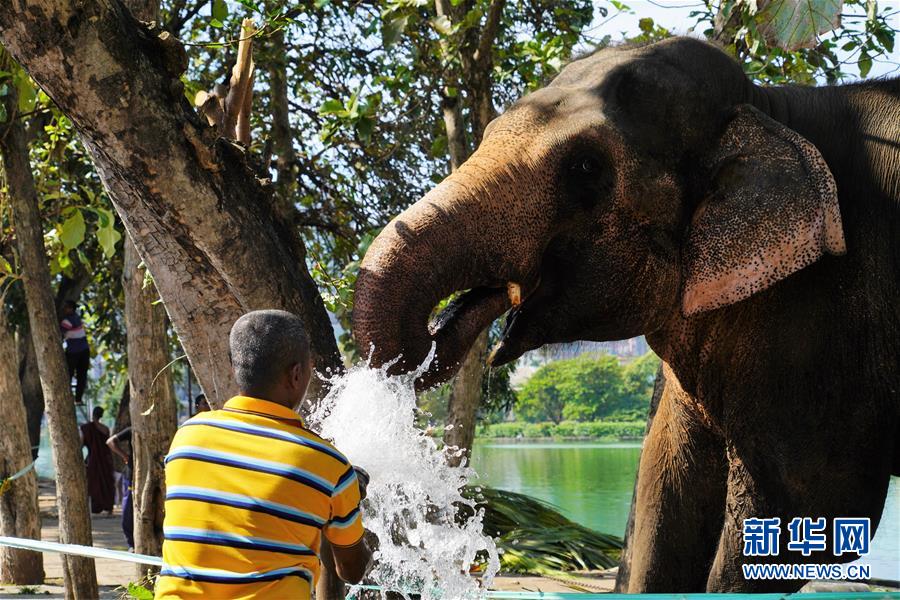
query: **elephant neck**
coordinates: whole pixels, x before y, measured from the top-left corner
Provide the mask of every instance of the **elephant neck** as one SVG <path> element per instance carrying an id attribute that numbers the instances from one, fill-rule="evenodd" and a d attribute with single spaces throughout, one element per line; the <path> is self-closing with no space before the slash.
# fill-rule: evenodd
<path id="1" fill-rule="evenodd" d="M 862 199 L 874 201 L 880 199 L 892 205 L 880 208 L 898 210 L 900 197 L 900 79 L 891 79 L 837 86 L 783 86 L 766 88 L 753 86 L 752 103 L 773 118 L 802 135 L 819 149 L 835 177 L 842 195 L 840 199 L 842 212 L 849 208 L 848 202 Z"/>

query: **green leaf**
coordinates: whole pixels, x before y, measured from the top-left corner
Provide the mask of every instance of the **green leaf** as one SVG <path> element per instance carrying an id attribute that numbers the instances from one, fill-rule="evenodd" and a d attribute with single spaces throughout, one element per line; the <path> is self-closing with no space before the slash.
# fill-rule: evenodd
<path id="1" fill-rule="evenodd" d="M 154 596 L 153 592 L 141 585 L 129 582 L 127 586 L 127 592 L 130 598 L 137 600 L 153 600 Z"/>
<path id="2" fill-rule="evenodd" d="M 112 212 L 104 208 L 98 208 L 97 211 L 99 218 L 100 225 L 96 232 L 97 239 L 106 257 L 111 258 L 115 255 L 117 242 L 121 239 L 121 235 L 115 228 L 115 220 Z"/>
<path id="3" fill-rule="evenodd" d="M 10 264 L 4 257 L 0 256 L 0 273 L 12 274 L 13 272 L 12 268 Z"/>
<path id="4" fill-rule="evenodd" d="M 755 16 L 759 31 L 770 45 L 792 52 L 800 49 L 813 47 L 818 43 L 817 36 L 840 26 L 840 15 L 844 0 L 770 0 Z"/>
<path id="5" fill-rule="evenodd" d="M 66 251 L 75 248 L 81 244 L 84 240 L 86 228 L 84 218 L 80 210 L 75 209 L 70 217 L 57 228 L 59 237 Z"/>
<path id="6" fill-rule="evenodd" d="M 99 229 L 97 232 L 97 237 L 105 256 L 108 258 L 112 258 L 115 254 L 115 248 L 117 243 L 122 237 L 118 231 L 111 227 L 109 228 Z"/>
<path id="7" fill-rule="evenodd" d="M 383 22 L 382 29 L 382 38 L 384 47 L 388 48 L 397 42 L 405 30 L 408 23 L 409 17 L 408 15 L 404 16 L 396 17 Z"/>
<path id="8" fill-rule="evenodd" d="M 872 64 L 872 58 L 867 52 L 863 51 L 858 59 L 857 64 L 860 73 L 860 77 L 865 78 L 871 70 Z"/>
<path id="9" fill-rule="evenodd" d="M 227 4 L 225 0 L 213 0 L 211 13 L 212 19 L 216 21 L 223 22 L 227 19 L 228 15 L 228 8 Z"/>
<path id="10" fill-rule="evenodd" d="M 222 28 L 224 27 L 224 23 L 220 20 L 216 19 L 212 19 L 210 22 L 210 26 L 217 28 Z"/>
<path id="11" fill-rule="evenodd" d="M 895 32 L 888 28 L 879 28 L 874 33 L 877 40 L 885 49 L 889 53 L 893 53 Z"/>
<path id="12" fill-rule="evenodd" d="M 641 18 L 639 21 L 639 26 L 640 30 L 646 33 L 652 33 L 654 26 L 654 20 L 651 18 Z"/>
<path id="13" fill-rule="evenodd" d="M 344 107 L 341 101 L 336 99 L 328 99 L 320 106 L 319 110 L 319 114 L 324 115 L 333 114 L 337 114 L 343 112 Z"/>
<path id="14" fill-rule="evenodd" d="M 363 142 L 367 143 L 370 141 L 372 132 L 374 128 L 374 120 L 364 116 L 357 121 L 356 128 L 360 138 Z"/>
<path id="15" fill-rule="evenodd" d="M 34 108 L 37 100 L 37 89 L 32 83 L 29 77 L 22 71 L 16 79 L 16 84 L 18 96 L 18 110 L 23 113 L 31 112 Z"/>
<path id="16" fill-rule="evenodd" d="M 356 119 L 359 115 L 359 96 L 363 88 L 360 88 L 351 96 L 348 108 L 346 110 L 347 116 L 351 119 Z"/>

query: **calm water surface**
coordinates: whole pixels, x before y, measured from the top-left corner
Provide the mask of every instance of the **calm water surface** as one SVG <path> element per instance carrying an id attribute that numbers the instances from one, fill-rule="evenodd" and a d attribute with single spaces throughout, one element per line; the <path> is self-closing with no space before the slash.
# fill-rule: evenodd
<path id="1" fill-rule="evenodd" d="M 640 443 L 603 444 L 599 443 L 531 443 L 507 444 L 478 442 L 473 453 L 473 465 L 484 483 L 499 488 L 535 496 L 560 508 L 564 514 L 573 520 L 600 531 L 623 535 L 628 516 L 640 449 Z M 891 482 L 882 520 L 871 546 L 871 553 L 861 562 L 871 564 L 873 577 L 900 580 L 900 478 L 894 477 Z"/>

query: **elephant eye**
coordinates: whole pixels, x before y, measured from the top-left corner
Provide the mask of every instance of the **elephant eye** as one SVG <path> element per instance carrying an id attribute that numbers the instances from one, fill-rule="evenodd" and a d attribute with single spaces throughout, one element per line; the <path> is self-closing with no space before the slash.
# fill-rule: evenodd
<path id="1" fill-rule="evenodd" d="M 584 176 L 585 175 L 593 175 L 598 171 L 599 167 L 597 161 L 590 157 L 580 157 L 573 162 L 570 167 L 570 171 L 576 174 Z"/>
<path id="2" fill-rule="evenodd" d="M 614 174 L 614 168 L 602 149 L 587 145 L 573 151 L 563 165 L 560 173 L 563 184 L 562 189 L 566 190 L 568 197 L 572 199 L 574 205 L 590 211 L 600 205 L 605 198 L 609 197 L 609 192 Z"/>

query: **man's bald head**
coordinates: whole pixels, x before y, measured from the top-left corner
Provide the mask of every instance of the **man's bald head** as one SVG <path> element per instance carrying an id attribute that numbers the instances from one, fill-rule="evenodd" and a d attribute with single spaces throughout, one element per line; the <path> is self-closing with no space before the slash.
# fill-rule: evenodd
<path id="1" fill-rule="evenodd" d="M 308 337 L 301 319 L 292 313 L 279 310 L 258 310 L 245 314 L 234 323 L 229 336 L 230 354 L 235 379 L 242 393 L 272 399 L 262 394 L 271 394 L 289 376 L 289 372 L 298 364 L 308 371 L 310 362 Z"/>

